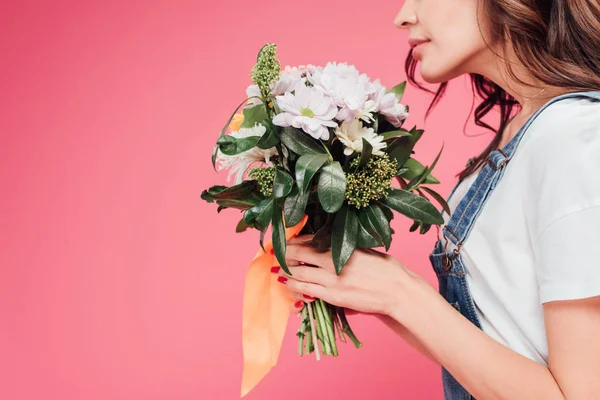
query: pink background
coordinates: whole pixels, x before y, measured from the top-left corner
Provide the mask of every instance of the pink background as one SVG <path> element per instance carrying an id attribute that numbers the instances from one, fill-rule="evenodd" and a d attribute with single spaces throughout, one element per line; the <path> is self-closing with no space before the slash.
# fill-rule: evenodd
<path id="1" fill-rule="evenodd" d="M 245 268 L 258 247 L 258 232 L 234 233 L 240 214 L 234 209 L 216 213 L 216 207 L 199 199 L 201 190 L 225 182 L 225 174 L 215 174 L 210 165 L 210 152 L 222 125 L 243 96 L 258 49 L 266 42 L 277 42 L 282 65 L 347 61 L 389 87 L 405 79 L 403 65 L 407 49 L 407 32 L 394 28 L 393 21 L 402 1 L 379 1 L 375 6 L 360 1 L 306 0 L 298 4 L 269 0 L 248 2 L 223 0 L 215 1 L 24 1 L 4 2 L 0 5 L 1 94 L 0 121 L 0 399 L 237 399 L 241 374 L 241 310 Z M 341 356 L 316 362 L 312 357 L 299 358 L 296 353 L 296 319 L 292 318 L 278 365 L 246 399 L 442 399 L 440 370 L 372 317 L 356 316 L 350 320 L 365 347 L 342 346 Z M 434 174 L 444 182 L 438 189 L 447 196 L 460 168 L 491 139 L 491 135 L 467 138 L 463 129 L 472 104 L 469 83 L 462 78 L 452 84 L 447 96 L 424 125 L 423 114 L 432 96 L 409 87 L 404 98 L 413 111 L 406 124 L 426 129 L 424 138 L 417 146 L 417 159 L 430 163 L 444 141 L 445 151 Z M 437 286 L 427 256 L 435 240 L 436 228 L 424 236 L 408 233 L 409 222 L 396 218 L 392 254 Z M 486 131 L 469 122 L 466 134 L 475 135 Z"/>

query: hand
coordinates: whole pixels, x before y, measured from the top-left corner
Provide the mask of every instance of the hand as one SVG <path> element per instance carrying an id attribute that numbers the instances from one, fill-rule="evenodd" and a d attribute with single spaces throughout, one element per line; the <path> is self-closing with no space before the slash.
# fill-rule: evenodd
<path id="1" fill-rule="evenodd" d="M 319 298 L 328 303 L 365 313 L 389 315 L 399 302 L 398 296 L 404 286 L 410 283 L 413 278 L 420 278 L 392 256 L 370 249 L 356 249 L 344 267 L 340 275 L 336 274 L 332 259 L 331 250 L 318 250 L 304 243 L 310 239 L 313 235 L 303 235 L 291 239 L 287 242 L 286 259 L 291 275 L 286 274 L 282 269 L 274 269 L 280 276 L 280 280 L 286 287 L 290 295 L 298 301 L 292 307 L 297 313 L 304 305 L 299 301 L 306 302 Z"/>

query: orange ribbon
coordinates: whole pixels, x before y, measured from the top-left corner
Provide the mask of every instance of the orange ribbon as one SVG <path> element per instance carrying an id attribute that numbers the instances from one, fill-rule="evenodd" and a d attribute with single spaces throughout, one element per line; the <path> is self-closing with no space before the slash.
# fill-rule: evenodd
<path id="1" fill-rule="evenodd" d="M 293 300 L 287 293 L 284 286 L 277 281 L 277 275 L 270 272 L 271 267 L 279 265 L 274 255 L 270 254 L 272 247 L 272 239 L 264 244 L 265 253 L 261 248 L 250 264 L 246 274 L 243 304 L 242 331 L 242 343 L 244 360 L 241 389 L 241 397 L 243 397 L 253 389 L 266 375 L 277 362 L 290 313 L 290 306 Z M 287 240 L 298 235 L 308 220 L 308 216 L 304 215 L 301 221 L 296 225 L 285 229 Z"/>

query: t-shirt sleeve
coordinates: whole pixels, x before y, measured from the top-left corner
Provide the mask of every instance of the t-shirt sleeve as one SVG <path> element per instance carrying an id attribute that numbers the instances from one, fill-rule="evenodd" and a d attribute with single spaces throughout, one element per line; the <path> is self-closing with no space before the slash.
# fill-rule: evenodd
<path id="1" fill-rule="evenodd" d="M 547 113 L 533 132 L 535 139 L 527 143 L 529 165 L 527 172 L 525 199 L 527 206 L 527 218 L 533 249 L 541 303 L 557 300 L 570 300 L 600 295 L 600 257 L 596 254 L 600 244 L 600 102 L 581 100 L 576 103 L 555 108 L 555 113 Z"/>
<path id="2" fill-rule="evenodd" d="M 600 245 L 600 205 L 571 213 L 560 218 L 555 221 L 543 231 L 535 246 L 536 258 L 536 267 L 540 292 L 540 299 L 541 303 L 558 300 L 572 300 L 600 295 L 600 257 L 596 251 Z"/>

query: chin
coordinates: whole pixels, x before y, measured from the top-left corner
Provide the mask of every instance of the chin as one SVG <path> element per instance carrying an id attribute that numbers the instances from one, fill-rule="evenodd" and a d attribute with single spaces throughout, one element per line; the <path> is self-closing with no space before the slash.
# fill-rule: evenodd
<path id="1" fill-rule="evenodd" d="M 423 80 L 428 83 L 435 84 L 444 82 L 452 80 L 459 75 L 455 73 L 455 69 L 450 68 L 442 63 L 436 62 L 430 62 L 426 59 L 422 59 L 419 64 L 420 70 L 420 74 Z"/>

